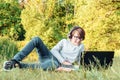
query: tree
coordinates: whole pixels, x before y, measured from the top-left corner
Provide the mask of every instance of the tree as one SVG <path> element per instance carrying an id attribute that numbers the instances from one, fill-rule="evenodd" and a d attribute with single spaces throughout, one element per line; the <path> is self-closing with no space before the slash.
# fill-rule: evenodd
<path id="1" fill-rule="evenodd" d="M 22 40 L 26 37 L 24 37 L 25 31 L 22 24 L 21 23 L 21 18 L 20 17 L 21 13 L 21 9 L 19 7 L 18 3 L 15 1 L 10 1 L 12 2 L 5 0 L 1 0 L 0 3 L 0 36 L 7 36 L 14 40 Z"/>
<path id="2" fill-rule="evenodd" d="M 22 24 L 23 24 L 26 31 L 27 31 L 26 34 L 26 39 L 30 40 L 33 36 L 37 36 L 36 35 L 41 37 L 45 43 L 49 48 L 53 47 L 61 38 L 66 38 L 66 33 L 68 33 L 69 29 L 72 27 L 73 23 L 66 23 L 73 18 L 74 8 L 73 4 L 72 3 L 72 2 L 65 0 L 51 0 L 43 1 L 39 0 L 35 1 L 32 0 L 30 1 L 25 5 L 25 9 L 23 11 L 21 16 L 22 20 Z"/>
<path id="3" fill-rule="evenodd" d="M 78 25 L 84 28 L 86 32 L 86 38 L 84 42 L 85 44 L 86 49 L 91 50 L 112 50 L 119 49 L 120 47 L 120 37 L 117 36 L 120 36 L 120 24 L 119 26 L 120 20 L 120 12 L 119 7 L 120 3 L 116 0 L 73 0 L 43 0 L 45 1 L 39 0 L 29 0 L 29 2 L 25 5 L 25 9 L 22 12 L 21 19 L 22 17 L 22 23 L 26 31 L 26 39 L 29 39 L 36 35 L 41 37 L 45 43 L 50 48 L 56 44 L 61 38 L 66 38 L 68 32 L 73 25 Z"/>
<path id="4" fill-rule="evenodd" d="M 120 11 L 119 7 L 120 3 L 114 0 L 81 0 L 78 2 L 76 2 L 75 10 L 76 10 L 75 16 L 75 20 L 74 21 L 80 25 L 85 28 L 86 34 L 85 45 L 88 50 L 112 50 L 119 49 L 120 47 L 120 24 L 119 26 L 120 20 Z"/>

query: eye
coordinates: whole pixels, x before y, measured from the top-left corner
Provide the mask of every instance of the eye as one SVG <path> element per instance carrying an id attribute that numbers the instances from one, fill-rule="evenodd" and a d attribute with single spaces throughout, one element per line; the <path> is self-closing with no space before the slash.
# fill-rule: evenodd
<path id="1" fill-rule="evenodd" d="M 82 39 L 78 36 L 73 35 L 73 38 L 80 39 Z"/>

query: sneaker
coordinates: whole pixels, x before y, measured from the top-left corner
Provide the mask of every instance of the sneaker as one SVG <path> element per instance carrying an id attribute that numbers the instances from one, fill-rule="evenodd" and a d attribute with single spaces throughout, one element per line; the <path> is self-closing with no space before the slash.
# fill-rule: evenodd
<path id="1" fill-rule="evenodd" d="M 17 65 L 20 69 L 20 63 L 15 60 L 11 60 L 9 61 L 5 61 L 3 65 L 3 69 L 4 71 L 8 71 L 12 70 L 12 69 L 17 67 Z"/>

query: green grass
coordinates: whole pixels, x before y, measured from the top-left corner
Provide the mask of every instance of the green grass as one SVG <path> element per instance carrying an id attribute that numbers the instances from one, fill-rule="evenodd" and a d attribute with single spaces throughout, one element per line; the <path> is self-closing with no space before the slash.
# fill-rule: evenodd
<path id="1" fill-rule="evenodd" d="M 2 65 L 4 61 L 5 60 L 1 60 L 0 65 L 0 70 L 1 68 L 0 75 L 0 80 L 119 80 L 120 78 L 119 73 L 120 75 L 120 68 L 119 70 L 120 64 L 120 57 L 115 57 L 113 63 L 112 67 L 108 68 L 110 69 L 105 70 L 101 69 L 102 70 L 93 69 L 89 71 L 90 70 L 84 70 L 82 67 L 79 71 L 69 72 L 62 72 L 48 71 L 44 71 L 40 69 L 30 70 L 32 69 L 20 69 L 16 68 L 11 71 L 7 72 L 3 71 L 2 69 Z"/>

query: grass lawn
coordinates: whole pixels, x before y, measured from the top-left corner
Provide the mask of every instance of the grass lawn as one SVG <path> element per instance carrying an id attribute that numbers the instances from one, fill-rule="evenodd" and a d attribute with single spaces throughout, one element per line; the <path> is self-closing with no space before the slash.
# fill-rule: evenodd
<path id="1" fill-rule="evenodd" d="M 82 68 L 78 71 L 70 72 L 63 72 L 47 71 L 43 71 L 40 69 L 30 70 L 32 69 L 20 69 L 16 68 L 11 71 L 7 72 L 3 71 L 2 69 L 2 65 L 4 61 L 5 60 L 0 60 L 0 80 L 120 80 L 120 68 L 119 70 L 120 64 L 120 56 L 116 57 L 114 57 L 112 68 L 111 66 L 110 68 L 106 70 L 100 69 L 102 70 L 93 69 L 89 71 L 90 70 L 85 70 L 81 67 Z"/>

